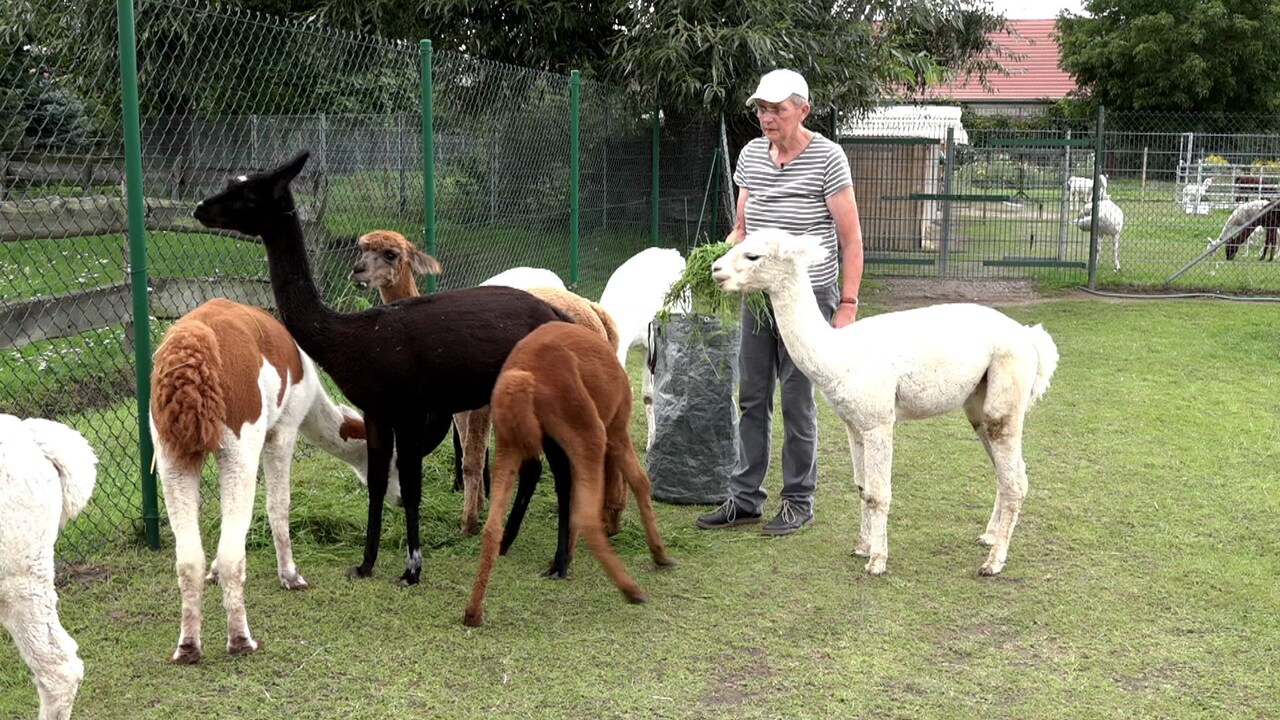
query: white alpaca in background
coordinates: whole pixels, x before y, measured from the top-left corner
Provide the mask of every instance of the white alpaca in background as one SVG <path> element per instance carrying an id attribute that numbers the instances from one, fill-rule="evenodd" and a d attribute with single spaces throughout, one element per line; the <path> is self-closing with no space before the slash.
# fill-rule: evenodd
<path id="1" fill-rule="evenodd" d="M 663 306 L 663 299 L 685 270 L 685 260 L 678 250 L 651 247 L 641 251 L 627 260 L 612 273 L 600 298 L 600 303 L 614 320 L 619 332 L 618 359 L 625 369 L 629 351 L 633 347 L 642 347 L 651 352 L 649 326 Z M 655 435 L 655 421 L 653 405 L 653 376 L 646 359 L 642 371 L 642 401 L 645 407 L 648 432 L 646 450 L 652 449 Z M 673 310 L 688 311 L 687 301 Z"/>
<path id="2" fill-rule="evenodd" d="M 60 529 L 83 509 L 92 493 L 96 479 L 96 456 L 81 434 L 61 424 L 43 419 L 22 419 L 0 413 L 0 621 L 15 641 L 21 657 L 33 672 L 40 699 L 39 720 L 65 720 L 71 716 L 74 701 L 84 673 L 84 666 L 77 654 L 78 645 L 63 628 L 58 617 L 55 585 L 54 545 Z"/>
<path id="3" fill-rule="evenodd" d="M 1110 238 L 1113 252 L 1113 266 L 1115 271 L 1120 271 L 1119 251 L 1121 234 L 1124 224 L 1124 212 L 1105 192 L 1105 188 L 1098 204 L 1098 244 L 1093 257 L 1095 265 L 1105 239 Z M 1076 225 L 1080 231 L 1090 231 L 1094 223 L 1091 202 L 1082 206 Z"/>
<path id="4" fill-rule="evenodd" d="M 1067 187 L 1071 200 L 1075 204 L 1091 203 L 1093 188 L 1093 182 L 1092 178 L 1076 176 L 1070 176 L 1067 182 Z M 1107 191 L 1107 179 L 1105 175 L 1099 175 L 1099 184 L 1103 195 L 1105 196 Z"/>
<path id="5" fill-rule="evenodd" d="M 554 272 L 548 269 L 522 266 L 507 269 L 479 284 L 483 286 L 503 286 L 526 290 L 530 288 L 552 288 L 565 291 L 567 288 L 562 279 Z"/>
<path id="6" fill-rule="evenodd" d="M 817 238 L 792 236 L 778 229 L 752 233 L 713 265 L 713 277 L 723 290 L 734 292 L 762 290 L 769 295 L 783 342 L 799 368 L 823 393 L 847 428 L 856 482 L 861 492 L 862 518 L 855 554 L 869 558 L 865 571 L 876 576 L 885 572 L 888 554 L 887 519 L 891 501 L 891 474 L 894 426 L 897 421 L 931 417 L 962 408 L 996 468 L 997 492 L 994 509 L 979 541 L 992 547 L 979 573 L 993 576 L 1004 568 L 1010 539 L 1028 486 L 1021 446 L 1024 418 L 1031 404 L 1045 393 L 1059 357 L 1051 337 L 1040 326 L 1026 327 L 994 309 L 974 304 L 945 304 L 874 316 L 837 330 L 823 318 L 808 280 L 807 267 L 827 254 Z"/>

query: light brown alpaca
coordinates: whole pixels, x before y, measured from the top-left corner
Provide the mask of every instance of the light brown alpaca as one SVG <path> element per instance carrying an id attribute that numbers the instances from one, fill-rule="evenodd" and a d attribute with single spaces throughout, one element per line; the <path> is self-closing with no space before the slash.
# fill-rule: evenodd
<path id="1" fill-rule="evenodd" d="M 651 502 L 649 478 L 639 463 L 629 433 L 632 399 L 630 379 L 616 357 L 616 348 L 591 330 L 569 323 L 553 322 L 540 326 L 515 345 L 502 368 L 492 396 L 491 411 L 496 439 L 490 510 L 484 529 L 480 565 L 463 621 L 467 626 L 483 625 L 483 599 L 503 534 L 502 517 L 517 472 L 524 461 L 542 455 L 544 438 L 555 441 L 567 454 L 572 472 L 571 534 L 581 533 L 595 556 L 630 603 L 646 602 L 647 596 L 626 572 L 608 542 L 602 520 L 603 511 L 620 511 L 617 506 L 606 507 L 608 477 L 621 477 L 635 495 L 652 557 L 658 567 L 675 565 L 663 546 Z"/>
<path id="2" fill-rule="evenodd" d="M 352 279 L 377 289 L 384 304 L 419 295 L 413 274 L 440 273 L 441 267 L 435 259 L 421 251 L 398 232 L 387 230 L 376 230 L 362 236 L 358 242 L 360 256 L 352 271 Z M 488 407 L 454 415 L 454 423 L 461 438 L 461 470 L 464 499 L 461 527 L 464 534 L 475 534 L 478 529 L 478 516 L 482 498 L 485 455 L 490 428 Z M 601 334 L 616 349 L 619 342 L 617 326 L 607 311 L 600 305 L 568 291 L 555 288 L 522 288 L 561 310 L 579 324 Z M 616 492 L 625 493 L 620 486 Z"/>

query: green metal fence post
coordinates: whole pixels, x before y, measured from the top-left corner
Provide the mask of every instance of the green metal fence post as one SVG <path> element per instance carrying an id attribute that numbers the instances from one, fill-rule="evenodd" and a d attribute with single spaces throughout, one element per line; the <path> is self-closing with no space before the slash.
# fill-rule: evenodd
<path id="1" fill-rule="evenodd" d="M 570 287 L 576 288 L 579 277 L 579 178 L 580 168 L 579 139 L 580 107 L 580 71 L 572 70 L 570 79 L 571 103 L 570 132 L 570 163 Z"/>
<path id="2" fill-rule="evenodd" d="M 948 270 L 951 237 L 952 233 L 952 201 L 951 197 L 954 193 L 955 148 L 954 127 L 948 127 L 945 140 L 945 164 L 943 168 L 944 178 L 943 192 L 945 197 L 942 201 L 942 211 L 939 250 L 939 275 L 943 277 L 947 276 Z"/>
<path id="3" fill-rule="evenodd" d="M 1095 151 L 1092 177 L 1093 181 L 1091 204 L 1091 218 L 1088 267 L 1088 288 L 1096 288 L 1096 283 L 1098 247 L 1098 207 L 1102 190 L 1100 180 L 1101 169 L 1105 147 L 1104 139 L 1105 121 L 1105 107 L 1100 105 L 1097 111 L 1095 131 Z"/>
<path id="4" fill-rule="evenodd" d="M 138 427 L 140 473 L 142 488 L 142 509 L 146 544 L 153 549 L 159 548 L 159 518 L 156 479 L 152 471 L 153 447 L 151 442 L 149 413 L 151 362 L 149 308 L 147 281 L 147 250 L 144 216 L 136 47 L 133 0 L 117 0 L 119 67 L 121 77 L 126 170 L 127 214 L 130 262 L 129 277 L 131 289 Z"/>
<path id="5" fill-rule="evenodd" d="M 421 73 L 422 172 L 423 176 L 424 218 L 424 237 L 427 253 L 433 256 L 437 255 L 434 180 L 434 134 L 433 111 L 432 54 L 432 45 L 430 40 L 422 39 L 420 43 Z M 435 275 L 428 275 L 427 282 L 428 293 L 436 290 L 437 280 Z"/>
<path id="6" fill-rule="evenodd" d="M 651 246 L 655 247 L 659 246 L 660 200 L 660 105 L 655 103 L 652 122 L 652 158 L 651 181 Z"/>

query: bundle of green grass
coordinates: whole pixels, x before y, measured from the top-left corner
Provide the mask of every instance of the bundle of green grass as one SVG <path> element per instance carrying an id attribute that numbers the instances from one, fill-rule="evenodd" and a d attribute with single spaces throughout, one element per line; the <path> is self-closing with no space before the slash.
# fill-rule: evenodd
<path id="1" fill-rule="evenodd" d="M 718 287 L 712 276 L 712 266 L 734 246 L 731 242 L 724 241 L 695 246 L 689 253 L 683 273 L 671 287 L 664 299 L 663 309 L 658 315 L 663 322 L 670 318 L 671 308 L 681 306 L 683 297 L 688 297 L 691 313 L 719 318 L 722 322 L 735 322 L 739 316 L 740 303 L 744 301 L 757 317 L 766 317 L 766 295 L 759 290 L 744 294 L 725 292 Z"/>

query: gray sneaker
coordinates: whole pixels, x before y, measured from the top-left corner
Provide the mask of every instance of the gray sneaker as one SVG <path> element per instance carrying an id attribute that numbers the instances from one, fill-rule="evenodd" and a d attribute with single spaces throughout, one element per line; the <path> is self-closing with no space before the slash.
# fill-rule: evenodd
<path id="1" fill-rule="evenodd" d="M 792 534 L 802 528 L 813 524 L 813 517 L 811 513 L 803 511 L 789 501 L 784 499 L 780 510 L 776 516 L 762 528 L 761 534 L 777 536 Z"/>
<path id="2" fill-rule="evenodd" d="M 747 524 L 757 523 L 761 521 L 763 515 L 749 513 L 741 509 L 731 497 L 714 510 L 699 516 L 696 521 L 697 527 L 703 529 L 715 529 Z"/>

